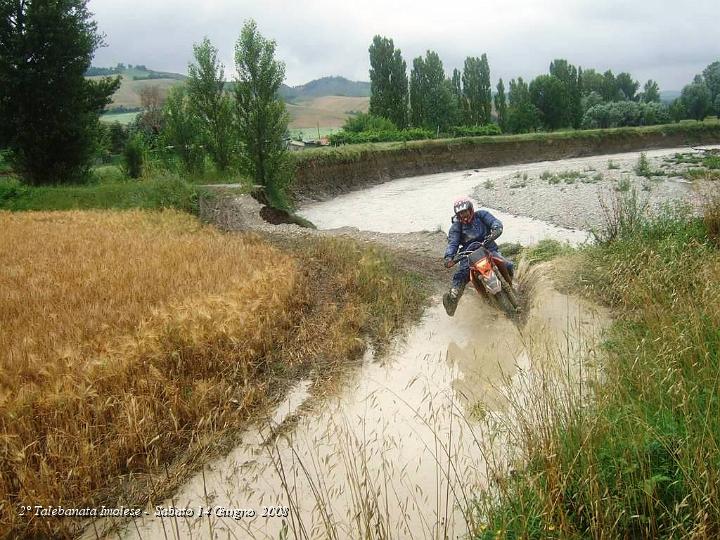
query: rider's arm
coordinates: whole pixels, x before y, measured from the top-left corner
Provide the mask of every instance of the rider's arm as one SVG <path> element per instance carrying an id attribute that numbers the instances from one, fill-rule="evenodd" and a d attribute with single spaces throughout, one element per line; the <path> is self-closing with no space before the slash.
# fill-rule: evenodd
<path id="1" fill-rule="evenodd" d="M 489 242 L 493 241 L 499 237 L 503 233 L 503 228 L 502 223 L 489 212 L 481 209 L 478 213 L 480 218 L 490 230 L 490 233 L 485 237 L 484 242 Z"/>
<path id="2" fill-rule="evenodd" d="M 444 259 L 453 258 L 457 252 L 461 239 L 461 227 L 459 221 L 454 221 L 451 226 L 448 233 L 448 242 L 446 250 L 445 249 Z"/>

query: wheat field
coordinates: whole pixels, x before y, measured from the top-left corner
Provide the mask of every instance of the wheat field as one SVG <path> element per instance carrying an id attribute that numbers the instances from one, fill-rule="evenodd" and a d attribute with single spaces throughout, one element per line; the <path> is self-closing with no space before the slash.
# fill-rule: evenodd
<path id="1" fill-rule="evenodd" d="M 387 259 L 375 251 L 330 239 L 313 241 L 288 255 L 257 236 L 222 233 L 187 214 L 174 211 L 72 212 L 0 213 L 0 507 L 0 529 L 14 536 L 73 537 L 80 523 L 76 520 L 45 520 L 17 515 L 20 504 L 73 507 L 127 504 L 141 507 L 173 486 L 156 487 L 154 483 L 174 466 L 188 474 L 188 459 L 207 459 L 208 441 L 242 427 L 249 417 L 278 395 L 305 370 L 313 369 L 325 375 L 364 350 L 363 334 L 387 340 L 409 314 L 418 314 L 423 297 L 414 281 L 394 272 Z"/>

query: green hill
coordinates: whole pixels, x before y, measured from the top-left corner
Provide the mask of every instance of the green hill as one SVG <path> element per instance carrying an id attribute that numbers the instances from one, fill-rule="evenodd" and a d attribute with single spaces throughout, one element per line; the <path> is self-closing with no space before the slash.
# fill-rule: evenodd
<path id="1" fill-rule="evenodd" d="M 280 95 L 287 101 L 291 102 L 307 100 L 314 98 L 328 96 L 365 97 L 370 97 L 370 82 L 351 81 L 343 77 L 337 76 L 331 76 L 314 80 L 302 85 L 291 87 L 283 84 L 280 90 Z"/>
<path id="2" fill-rule="evenodd" d="M 291 118 L 291 127 L 331 127 L 336 128 L 342 125 L 347 117 L 358 111 L 367 112 L 370 93 L 370 83 L 351 81 L 343 77 L 322 77 L 294 88 L 283 84 L 279 94 L 288 104 L 288 108 Z M 142 65 L 130 66 L 120 65 L 111 68 L 91 67 L 86 74 L 89 78 L 97 78 L 120 75 L 121 79 L 121 86 L 113 96 L 107 113 L 102 117 L 106 121 L 131 122 L 141 108 L 140 94 L 143 88 L 154 86 L 158 87 L 162 95 L 166 94 L 172 86 L 183 83 L 188 77 L 181 74 L 156 71 Z M 226 87 L 230 91 L 234 83 L 229 82 Z"/>

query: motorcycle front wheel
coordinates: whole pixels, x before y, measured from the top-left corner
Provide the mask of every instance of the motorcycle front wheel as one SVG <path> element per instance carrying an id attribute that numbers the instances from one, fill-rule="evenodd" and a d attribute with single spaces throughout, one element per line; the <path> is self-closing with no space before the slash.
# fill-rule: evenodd
<path id="1" fill-rule="evenodd" d="M 509 298 L 506 291 L 502 290 L 494 295 L 495 300 L 500 308 L 508 317 L 512 317 L 516 314 L 516 310 Z"/>

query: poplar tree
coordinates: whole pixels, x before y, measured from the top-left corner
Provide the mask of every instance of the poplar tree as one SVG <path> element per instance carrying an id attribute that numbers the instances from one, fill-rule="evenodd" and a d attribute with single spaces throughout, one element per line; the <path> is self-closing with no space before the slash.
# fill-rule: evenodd
<path id="1" fill-rule="evenodd" d="M 389 119 L 397 126 L 402 129 L 407 126 L 408 90 L 407 66 L 402 57 L 400 49 L 395 49 L 393 40 L 376 35 L 369 48 L 371 92 L 369 111 L 371 115 L 383 117 Z"/>
<path id="2" fill-rule="evenodd" d="M 566 126 L 568 122 L 568 111 L 567 104 L 569 100 L 565 86 L 560 79 L 552 75 L 540 75 L 530 83 L 529 88 L 532 103 L 540 111 L 542 122 L 546 129 L 553 130 Z"/>
<path id="3" fill-rule="evenodd" d="M 536 130 L 539 125 L 539 112 L 533 104 L 530 98 L 529 88 L 526 82 L 520 77 L 516 80 L 514 79 L 509 82 L 507 121 L 508 128 L 511 133 L 522 133 Z"/>
<path id="4" fill-rule="evenodd" d="M 453 95 L 453 85 L 451 80 L 445 78 L 442 62 L 436 51 L 427 51 L 425 58 L 420 57 L 413 59 L 413 68 L 410 74 L 410 112 L 412 124 L 417 127 L 422 127 L 435 131 L 446 131 L 456 120 L 456 114 L 455 99 Z"/>
<path id="5" fill-rule="evenodd" d="M 492 104 L 490 74 L 486 53 L 479 57 L 469 57 L 465 60 L 462 80 L 463 83 L 465 123 L 469 125 L 480 125 L 490 123 Z"/>
<path id="6" fill-rule="evenodd" d="M 455 121 L 454 100 L 451 81 L 446 80 L 442 63 L 438 55 L 433 51 L 427 51 L 425 59 L 419 57 L 414 59 L 410 80 L 410 103 L 412 124 L 417 127 L 440 131 L 446 130 Z"/>
<path id="7" fill-rule="evenodd" d="M 487 55 L 483 52 L 480 62 L 480 93 L 481 111 L 480 124 L 489 124 L 491 120 L 492 99 L 491 88 L 490 70 Z"/>
<path id="8" fill-rule="evenodd" d="M 481 80 L 482 76 L 480 66 L 481 62 L 479 58 L 475 57 L 467 57 L 465 60 L 462 78 L 464 102 L 464 121 L 466 125 L 473 126 L 478 125 L 482 123 L 483 109 L 482 101 Z"/>
<path id="9" fill-rule="evenodd" d="M 232 103 L 230 96 L 224 90 L 224 74 L 225 68 L 218 58 L 218 51 L 206 36 L 202 42 L 193 46 L 195 62 L 188 65 L 188 75 L 187 86 L 190 109 L 198 119 L 204 145 L 208 153 L 219 171 L 225 171 L 230 166 L 233 148 Z"/>
<path id="10" fill-rule="evenodd" d="M 194 112 L 194 108 L 188 96 L 188 89 L 180 84 L 170 88 L 163 110 L 164 123 L 163 132 L 165 142 L 173 146 L 175 154 L 179 157 L 186 171 L 190 173 L 197 173 L 203 169 L 204 154 L 201 150 L 202 141 L 202 129 L 200 121 Z"/>
<path id="11" fill-rule="evenodd" d="M 549 71 L 550 75 L 557 78 L 563 85 L 567 101 L 565 112 L 558 120 L 560 126 L 571 126 L 575 128 L 579 128 L 582 121 L 583 111 L 582 106 L 581 71 L 564 59 L 556 59 L 550 63 Z"/>
<path id="12" fill-rule="evenodd" d="M 502 131 L 506 131 L 507 127 L 507 104 L 504 86 L 502 78 L 500 78 L 497 87 L 497 91 L 494 97 L 494 101 L 498 124 Z"/>
<path id="13" fill-rule="evenodd" d="M 616 83 L 621 99 L 628 101 L 635 101 L 637 97 L 636 94 L 639 87 L 638 81 L 635 81 L 629 73 L 625 72 L 620 72 L 616 78 Z"/>
<path id="14" fill-rule="evenodd" d="M 87 80 L 84 75 L 90 66 L 95 50 L 104 43 L 84 0 L 34 0 L 12 1 L 0 1 L 0 133 L 0 139 L 10 148 L 13 165 L 29 184 L 65 183 L 85 180 L 97 145 L 99 115 L 110 102 L 110 97 L 119 86 L 119 79 Z"/>
<path id="15" fill-rule="evenodd" d="M 464 103 L 464 99 L 462 89 L 462 75 L 458 69 L 454 69 L 452 77 L 451 82 L 452 93 L 455 100 L 455 104 L 456 112 L 458 115 L 458 121 L 462 122 L 463 118 L 462 118 Z"/>
<path id="16" fill-rule="evenodd" d="M 243 168 L 259 185 L 263 186 L 271 204 L 278 207 L 287 207 L 289 203 L 285 190 L 290 178 L 290 162 L 284 139 L 289 119 L 284 103 L 277 96 L 285 75 L 285 65 L 275 59 L 276 42 L 263 37 L 258 31 L 255 21 L 250 19 L 243 27 L 235 48 L 235 59 L 237 74 L 235 89 L 237 126 L 240 140 L 243 145 L 241 156 Z"/>
<path id="17" fill-rule="evenodd" d="M 653 80 L 648 80 L 643 87 L 643 91 L 640 97 L 643 102 L 648 103 L 656 102 L 659 103 L 660 101 L 660 94 L 659 87 L 658 83 Z"/>

